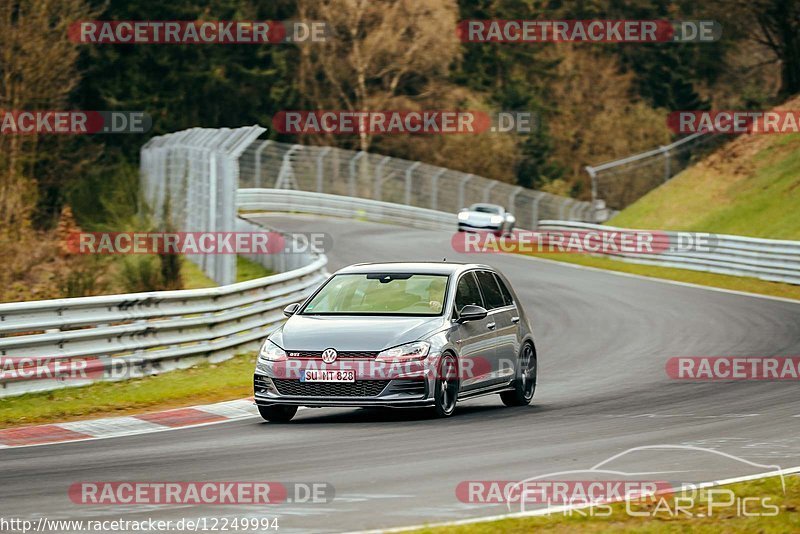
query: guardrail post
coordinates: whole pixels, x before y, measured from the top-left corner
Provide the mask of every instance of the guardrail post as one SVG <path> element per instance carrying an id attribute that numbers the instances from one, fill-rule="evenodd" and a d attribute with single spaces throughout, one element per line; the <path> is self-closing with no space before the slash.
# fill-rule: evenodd
<path id="1" fill-rule="evenodd" d="M 669 151 L 669 147 L 663 146 L 659 146 L 659 150 L 663 153 L 665 159 L 664 170 L 664 184 L 669 180 L 671 172 L 671 163 Z"/>
<path id="2" fill-rule="evenodd" d="M 291 159 L 295 152 L 301 150 L 304 146 L 297 144 L 295 144 L 284 154 L 279 175 L 274 186 L 275 189 L 298 189 L 294 176 Z"/>
<path id="3" fill-rule="evenodd" d="M 500 182 L 495 181 L 491 181 L 485 188 L 483 194 L 483 202 L 488 203 L 490 198 L 490 194 L 491 190 Z"/>
<path id="4" fill-rule="evenodd" d="M 539 211 L 538 208 L 539 204 L 545 195 L 541 193 L 536 196 L 536 197 L 532 203 L 532 219 L 531 223 L 532 229 L 536 229 L 538 226 L 538 222 L 539 218 L 538 215 Z"/>
<path id="5" fill-rule="evenodd" d="M 459 187 L 459 204 L 460 208 L 466 207 L 465 204 L 465 187 L 467 183 L 475 176 L 471 174 L 467 174 L 461 181 Z"/>
<path id="6" fill-rule="evenodd" d="M 567 205 L 574 202 L 570 199 L 566 199 L 562 200 L 559 212 L 559 219 L 561 220 L 565 220 L 565 214 Z"/>
<path id="7" fill-rule="evenodd" d="M 518 195 L 523 189 L 523 187 L 519 186 L 518 186 L 509 194 L 509 198 L 508 200 L 509 208 L 508 206 L 509 211 L 513 211 L 514 209 L 515 204 L 515 200 Z"/>
<path id="8" fill-rule="evenodd" d="M 349 163 L 349 181 L 348 186 L 349 196 L 356 197 L 356 162 L 367 153 L 359 150 L 352 158 Z"/>
<path id="9" fill-rule="evenodd" d="M 376 167 L 375 172 L 373 191 L 373 198 L 376 200 L 381 200 L 382 192 L 383 175 L 382 174 L 384 165 L 392 158 L 388 156 L 384 156 L 381 160 Z"/>
<path id="10" fill-rule="evenodd" d="M 331 151 L 331 147 L 326 147 L 322 150 L 321 150 L 317 158 L 317 192 L 322 193 L 323 191 L 323 159 L 327 153 Z"/>
<path id="11" fill-rule="evenodd" d="M 431 209 L 438 210 L 438 181 L 440 177 L 447 169 L 442 168 L 433 175 L 432 180 L 432 188 Z"/>
<path id="12" fill-rule="evenodd" d="M 408 167 L 405 172 L 405 190 L 404 201 L 406 205 L 411 205 L 412 179 L 412 174 L 415 169 L 422 163 L 418 161 Z"/>
<path id="13" fill-rule="evenodd" d="M 590 166 L 585 166 L 585 170 L 589 175 L 591 183 L 591 197 L 593 206 L 597 198 L 598 193 L 597 188 L 597 174 L 594 168 Z"/>
<path id="14" fill-rule="evenodd" d="M 577 219 L 576 214 L 576 210 L 583 207 L 582 203 L 578 201 L 575 201 L 575 202 L 571 209 L 570 208 L 569 216 L 569 220 L 575 220 Z"/>
<path id="15" fill-rule="evenodd" d="M 259 146 L 255 152 L 255 188 L 261 188 L 261 155 L 263 151 L 272 141 L 270 140 L 266 140 Z"/>

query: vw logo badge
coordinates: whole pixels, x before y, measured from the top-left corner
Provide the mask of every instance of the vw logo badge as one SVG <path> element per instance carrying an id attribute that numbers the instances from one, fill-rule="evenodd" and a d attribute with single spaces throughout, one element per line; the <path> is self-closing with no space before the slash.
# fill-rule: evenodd
<path id="1" fill-rule="evenodd" d="M 332 348 L 327 348 L 322 353 L 322 361 L 329 364 L 332 363 L 336 360 L 338 355 L 336 350 Z"/>

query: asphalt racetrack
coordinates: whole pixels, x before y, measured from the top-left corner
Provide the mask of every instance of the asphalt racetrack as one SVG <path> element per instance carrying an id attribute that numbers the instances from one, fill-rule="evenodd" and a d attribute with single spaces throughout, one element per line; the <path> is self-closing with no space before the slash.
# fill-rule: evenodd
<path id="1" fill-rule="evenodd" d="M 621 471 L 647 473 L 662 480 L 703 481 L 769 471 L 752 463 L 786 468 L 800 465 L 800 393 L 797 382 L 679 382 L 666 377 L 665 362 L 672 356 L 795 356 L 800 354 L 800 304 L 611 274 L 508 255 L 458 255 L 450 247 L 451 233 L 322 217 L 270 216 L 261 219 L 281 230 L 330 233 L 334 247 L 328 254 L 330 271 L 354 262 L 431 260 L 470 261 L 490 264 L 507 274 L 533 322 L 540 368 L 539 383 L 532 407 L 505 408 L 496 395 L 460 403 L 456 417 L 446 420 L 429 419 L 420 411 L 345 409 L 304 409 L 290 425 L 272 425 L 255 418 L 208 426 L 112 439 L 0 450 L 0 516 L 28 518 L 116 519 L 277 516 L 281 532 L 334 532 L 448 521 L 507 512 L 505 505 L 463 503 L 456 496 L 456 486 L 464 480 L 518 480 L 560 471 L 586 469 L 627 449 L 650 445 L 683 445 L 698 449 L 639 450 L 615 459 L 614 466 Z M 75 481 L 165 481 L 244 480 L 330 482 L 337 495 L 329 504 L 258 506 L 100 506 L 72 504 L 66 491 Z M 700 448 L 720 451 L 737 458 L 718 456 Z"/>

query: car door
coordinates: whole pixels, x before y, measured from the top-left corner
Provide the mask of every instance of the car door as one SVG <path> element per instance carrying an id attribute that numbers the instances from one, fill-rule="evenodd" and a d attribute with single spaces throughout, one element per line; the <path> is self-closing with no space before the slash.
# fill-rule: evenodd
<path id="1" fill-rule="evenodd" d="M 496 359 L 495 348 L 496 335 L 494 330 L 488 325 L 493 321 L 488 317 L 459 324 L 454 339 L 460 351 L 459 371 L 462 392 L 477 389 L 491 382 L 494 363 Z M 469 271 L 461 275 L 456 286 L 454 308 L 457 313 L 465 306 L 470 304 L 485 307 L 479 287 L 473 271 Z"/>
<path id="2" fill-rule="evenodd" d="M 506 299 L 501 288 L 500 281 L 493 272 L 482 270 L 475 272 L 486 307 L 489 312 L 488 316 L 490 320 L 487 326 L 495 331 L 495 345 L 491 376 L 487 378 L 487 383 L 496 384 L 509 382 L 513 378 L 516 364 L 518 346 L 517 337 L 518 325 L 514 322 L 516 307 Z"/>
<path id="3" fill-rule="evenodd" d="M 518 357 L 520 353 L 522 338 L 519 325 L 521 318 L 517 304 L 514 300 L 511 293 L 502 277 L 495 273 L 493 275 L 502 295 L 504 303 L 504 307 L 499 315 L 502 317 L 496 328 L 498 332 L 498 355 L 501 360 L 501 364 L 507 367 L 516 368 Z"/>

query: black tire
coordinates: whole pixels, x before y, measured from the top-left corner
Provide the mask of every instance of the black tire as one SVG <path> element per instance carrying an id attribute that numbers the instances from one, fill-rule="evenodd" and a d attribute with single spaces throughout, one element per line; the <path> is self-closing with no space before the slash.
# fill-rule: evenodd
<path id="1" fill-rule="evenodd" d="M 458 363 L 456 359 L 452 354 L 446 353 L 441 358 L 439 364 L 439 369 L 435 383 L 434 399 L 435 401 L 433 411 L 436 417 L 440 418 L 444 418 L 452 416 L 457 406 L 459 383 L 458 370 Z"/>
<path id="2" fill-rule="evenodd" d="M 529 405 L 535 393 L 538 370 L 537 363 L 536 353 L 532 344 L 526 342 L 522 349 L 519 360 L 519 376 L 515 380 L 514 389 L 500 394 L 502 402 L 507 406 L 522 406 Z"/>
<path id="3" fill-rule="evenodd" d="M 287 423 L 292 420 L 298 409 L 298 406 L 275 405 L 269 406 L 260 406 L 259 404 L 258 409 L 260 414 L 263 419 L 270 422 L 279 423 Z"/>

